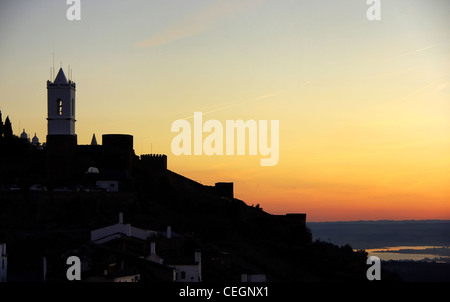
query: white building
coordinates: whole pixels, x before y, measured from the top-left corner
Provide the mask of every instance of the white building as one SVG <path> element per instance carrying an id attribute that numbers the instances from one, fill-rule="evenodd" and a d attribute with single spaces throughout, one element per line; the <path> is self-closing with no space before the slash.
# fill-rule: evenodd
<path id="1" fill-rule="evenodd" d="M 1 244 L 0 245 L 0 282 L 7 282 L 7 262 L 6 245 L 7 244 L 3 243 Z"/>
<path id="2" fill-rule="evenodd" d="M 114 281 L 115 282 L 139 282 L 140 278 L 140 274 L 135 274 L 137 275 L 132 275 L 120 277 L 115 278 Z"/>
<path id="3" fill-rule="evenodd" d="M 189 263 L 177 264 L 177 260 L 173 260 L 174 263 L 167 263 L 163 258 L 156 254 L 156 247 L 155 242 L 151 242 L 150 255 L 144 259 L 160 264 L 163 264 L 168 266 L 174 268 L 173 281 L 176 282 L 202 282 L 201 255 L 201 251 L 195 251 L 193 261 Z M 169 239 L 171 237 L 165 237 Z"/>
<path id="4" fill-rule="evenodd" d="M 161 237 L 165 240 L 177 240 L 179 236 L 173 233 L 171 228 L 169 225 L 166 232 L 160 232 L 142 229 L 134 227 L 129 224 L 123 224 L 123 214 L 119 213 L 119 222 L 113 225 L 91 231 L 91 241 L 97 244 L 102 244 L 121 237 L 122 236 L 134 237 L 135 238 L 146 241 L 153 238 L 156 240 Z M 156 253 L 156 249 L 157 247 L 155 241 L 150 241 L 150 254 L 145 258 L 146 260 L 173 268 L 173 282 L 202 282 L 201 252 L 195 250 L 192 261 L 184 261 L 180 259 L 173 259 L 167 261 Z"/>
<path id="5" fill-rule="evenodd" d="M 148 230 L 146 230 L 131 226 L 130 224 L 123 224 L 123 213 L 119 213 L 119 222 L 116 224 L 102 228 L 91 231 L 91 241 L 99 244 L 103 243 L 119 238 L 123 235 L 125 236 L 137 238 L 143 240 L 147 240 L 148 238 L 157 236 L 159 232 Z"/>
<path id="6" fill-rule="evenodd" d="M 201 255 L 201 251 L 195 251 L 194 255 L 194 259 L 193 263 L 189 264 L 182 264 L 168 265 L 175 268 L 176 272 L 174 282 L 202 282 Z"/>

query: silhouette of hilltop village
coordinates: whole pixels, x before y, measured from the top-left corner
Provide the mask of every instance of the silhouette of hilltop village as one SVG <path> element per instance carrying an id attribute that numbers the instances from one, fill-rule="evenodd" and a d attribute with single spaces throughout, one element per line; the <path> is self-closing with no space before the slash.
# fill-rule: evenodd
<path id="1" fill-rule="evenodd" d="M 68 190 L 75 188 L 88 190 L 125 191 L 133 191 L 135 187 L 135 177 L 136 171 L 167 171 L 167 154 L 145 154 L 137 156 L 133 148 L 133 136 L 128 134 L 102 134 L 102 146 L 98 142 L 94 133 L 90 145 L 78 145 L 75 131 L 76 93 L 76 82 L 67 79 L 61 67 L 54 81 L 47 81 L 48 99 L 47 98 L 48 126 L 47 142 L 41 145 L 35 133 L 31 142 L 24 128 L 20 138 L 31 143 L 29 155 L 42 162 L 38 163 L 40 171 L 18 171 L 14 173 L 2 176 L 4 183 L 12 180 L 27 185 L 37 182 L 42 183 L 51 188 L 58 188 L 62 187 Z M 222 182 L 216 184 L 213 189 L 219 194 L 229 198 L 233 198 L 233 183 L 226 183 Z M 3 127 L 3 122 L 1 127 L 5 144 L 13 138 L 11 123 L 8 116 Z M 22 160 L 26 160 L 25 155 L 21 154 Z"/>
<path id="2" fill-rule="evenodd" d="M 31 141 L 25 129 L 20 137 L 13 135 L 9 116 L 3 125 L 0 111 L 0 243 L 5 242 L 8 246 L 8 274 L 10 280 L 38 280 L 59 281 L 66 280 L 66 258 L 71 255 L 78 255 L 83 263 L 82 275 L 85 281 L 265 281 L 333 280 L 338 279 L 365 280 L 366 253 L 353 251 L 350 246 L 339 247 L 328 243 L 312 240 L 312 235 L 306 224 L 306 213 L 275 215 L 264 212 L 260 205 L 250 206 L 235 197 L 233 182 L 218 182 L 213 186 L 204 185 L 167 169 L 167 156 L 163 154 L 136 155 L 133 148 L 133 136 L 128 134 L 103 134 L 101 146 L 94 134 L 90 145 L 78 145 L 75 129 L 76 83 L 67 79 L 61 67 L 54 81 L 47 81 L 48 98 L 47 107 L 48 132 L 45 143 L 41 144 L 36 134 Z M 27 253 L 33 247 L 32 257 Z M 127 219 L 127 225 L 123 221 L 123 214 Z"/>

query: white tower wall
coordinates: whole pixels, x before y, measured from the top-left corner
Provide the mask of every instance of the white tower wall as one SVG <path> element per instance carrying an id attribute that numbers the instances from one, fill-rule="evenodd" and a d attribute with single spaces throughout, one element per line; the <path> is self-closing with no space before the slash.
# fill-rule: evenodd
<path id="1" fill-rule="evenodd" d="M 48 124 L 48 135 L 76 135 L 75 130 L 75 113 L 76 101 L 75 96 L 76 86 L 74 82 L 67 80 L 61 67 L 58 74 L 53 82 L 49 81 L 47 82 L 48 96 L 48 112 L 47 116 Z"/>

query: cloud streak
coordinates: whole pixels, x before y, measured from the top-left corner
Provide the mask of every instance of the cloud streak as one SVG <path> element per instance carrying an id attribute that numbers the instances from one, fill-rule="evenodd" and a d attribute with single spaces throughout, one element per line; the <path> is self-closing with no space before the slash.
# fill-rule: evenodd
<path id="1" fill-rule="evenodd" d="M 230 102 L 231 103 L 221 104 L 215 106 L 216 108 L 210 110 L 202 113 L 203 116 L 220 111 L 221 111 L 247 103 L 270 98 L 279 95 L 279 92 L 275 92 L 277 93 L 272 93 L 255 97 L 244 101 Z M 194 118 L 194 115 L 193 115 L 186 117 L 182 119 L 190 119 Z"/>
<path id="2" fill-rule="evenodd" d="M 218 0 L 206 6 L 202 9 L 193 14 L 187 16 L 179 21 L 172 24 L 147 39 L 141 41 L 136 45 L 139 47 L 150 47 L 167 44 L 181 39 L 193 36 L 208 30 L 216 24 L 241 12 L 251 8 L 261 3 L 261 0 L 248 0 L 242 1 Z"/>
<path id="3" fill-rule="evenodd" d="M 434 48 L 438 46 L 437 44 L 435 45 L 431 45 L 426 47 L 411 51 L 407 52 L 397 56 L 397 58 L 398 58 L 414 54 L 418 53 Z"/>

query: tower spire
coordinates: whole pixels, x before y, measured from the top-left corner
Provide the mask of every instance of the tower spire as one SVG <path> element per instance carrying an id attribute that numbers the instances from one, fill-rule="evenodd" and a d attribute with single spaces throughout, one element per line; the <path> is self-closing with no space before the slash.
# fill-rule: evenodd
<path id="1" fill-rule="evenodd" d="M 53 82 L 47 82 L 48 98 L 47 102 L 48 108 L 48 135 L 75 135 L 75 107 L 76 103 L 75 96 L 76 84 L 72 81 L 69 82 L 62 68 L 60 68 Z"/>
<path id="2" fill-rule="evenodd" d="M 94 132 L 91 142 L 91 145 L 98 145 L 95 134 Z"/>

